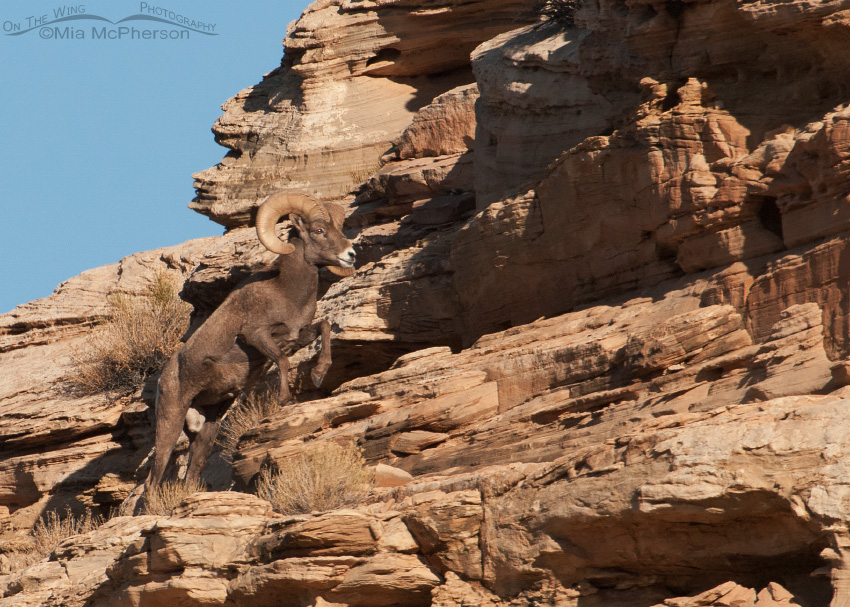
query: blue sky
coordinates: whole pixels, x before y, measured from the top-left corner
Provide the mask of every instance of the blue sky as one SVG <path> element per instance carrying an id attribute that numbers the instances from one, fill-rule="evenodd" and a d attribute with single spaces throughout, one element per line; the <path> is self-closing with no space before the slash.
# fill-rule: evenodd
<path id="1" fill-rule="evenodd" d="M 191 174 L 216 164 L 227 150 L 216 144 L 209 128 L 221 113 L 220 105 L 240 90 L 252 85 L 279 64 L 287 24 L 299 17 L 309 0 L 255 0 L 249 3 L 220 0 L 179 0 L 175 1 L 101 0 L 81 3 L 40 0 L 3 0 L 0 9 L 0 126 L 3 137 L 0 160 L 0 314 L 30 300 L 48 296 L 59 283 L 87 269 L 115 262 L 126 255 L 224 232 L 222 227 L 185 207 L 194 196 Z M 156 21 L 133 20 L 117 24 L 87 18 L 43 25 L 62 13 L 64 7 L 76 7 L 73 13 L 102 17 L 113 22 L 138 14 L 182 20 L 185 25 L 214 24 L 216 36 L 190 32 L 188 39 L 131 39 L 117 30 L 121 26 L 138 30 L 182 30 Z M 92 28 L 102 35 L 104 26 L 121 39 L 94 38 Z M 68 27 L 68 35 L 84 35 L 84 39 L 54 39 Z"/>

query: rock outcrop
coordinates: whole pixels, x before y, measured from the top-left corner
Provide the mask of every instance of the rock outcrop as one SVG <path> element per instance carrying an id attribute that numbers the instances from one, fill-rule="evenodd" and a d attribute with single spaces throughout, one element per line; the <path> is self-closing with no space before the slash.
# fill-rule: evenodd
<path id="1" fill-rule="evenodd" d="M 34 520 L 49 509 L 115 506 L 144 477 L 150 446 L 150 393 L 116 399 L 71 397 L 59 388 L 112 290 L 137 294 L 158 270 L 178 276 L 199 323 L 240 282 L 273 262 L 250 228 L 252 210 L 264 195 L 282 187 L 304 188 L 347 205 L 347 233 L 358 246 L 359 272 L 341 280 L 322 274 L 318 314 L 332 321 L 334 364 L 320 392 L 304 381 L 311 351 L 300 353 L 289 373 L 299 401 L 265 418 L 241 437 L 231 461 L 214 472 L 235 490 L 195 494 L 168 516 L 116 517 L 95 532 L 63 541 L 48 559 L 18 571 L 0 559 L 0 605 L 360 605 L 646 607 L 839 607 L 850 603 L 849 469 L 850 340 L 850 215 L 849 2 L 818 3 L 587 0 L 575 13 L 575 26 L 536 20 L 524 4 L 507 0 L 455 2 L 319 0 L 288 31 L 284 61 L 259 84 L 230 100 L 213 131 L 230 151 L 220 165 L 198 175 L 196 209 L 230 228 L 224 236 L 139 255 L 81 275 L 47 298 L 0 317 L 0 437 L 0 558 L 21 547 Z M 314 446 L 355 441 L 377 481 L 366 503 L 346 510 L 283 517 L 250 493 L 260 470 Z"/>
<path id="2" fill-rule="evenodd" d="M 151 444 L 148 408 L 141 400 L 111 395 L 79 396 L 69 389 L 68 377 L 76 372 L 74 360 L 82 354 L 93 326 L 108 312 L 107 295 L 115 293 L 133 297 L 142 295 L 157 275 L 165 274 L 180 282 L 197 266 L 201 253 L 216 239 L 200 239 L 177 246 L 133 255 L 116 264 L 89 271 L 60 285 L 52 296 L 19 307 L 0 318 L 0 441 L 3 446 L 0 462 L 0 550 L 16 545 L 22 530 L 28 529 L 46 511 L 78 510 L 83 507 L 114 506 L 133 488 L 135 472 L 146 456 Z"/>
<path id="3" fill-rule="evenodd" d="M 443 92 L 473 81 L 468 56 L 478 44 L 531 19 L 527 4 L 519 0 L 477 0 L 461 3 L 443 0 L 425 5 L 404 0 L 323 0 L 310 5 L 299 20 L 289 26 L 282 64 L 266 75 L 261 83 L 239 93 L 222 107 L 225 112 L 213 128 L 217 142 L 231 150 L 219 165 L 194 175 L 198 194 L 191 207 L 230 228 L 247 225 L 257 204 L 265 196 L 282 187 L 303 188 L 325 199 L 337 198 L 351 191 L 380 166 L 380 159 L 397 136 L 407 127 L 416 111 Z"/>
<path id="4" fill-rule="evenodd" d="M 187 500 L 173 517 L 119 517 L 92 534 L 63 542 L 50 560 L 11 576 L 2 604 L 83 605 L 154 605 L 176 600 L 197 605 L 258 605 L 291 597 L 292 604 L 396 605 L 462 604 L 471 600 L 484 605 L 531 604 L 536 600 L 555 600 L 555 604 L 596 603 L 690 605 L 825 604 L 831 595 L 830 577 L 842 581 L 847 530 L 834 522 L 846 519 L 846 480 L 847 406 L 846 398 L 801 396 L 777 399 L 758 407 L 743 405 L 705 412 L 652 416 L 611 440 L 571 450 L 547 463 L 513 465 L 405 486 L 360 509 L 295 517 L 275 516 L 261 499 L 238 493 L 204 493 Z M 678 600 L 670 588 L 698 596 Z"/>

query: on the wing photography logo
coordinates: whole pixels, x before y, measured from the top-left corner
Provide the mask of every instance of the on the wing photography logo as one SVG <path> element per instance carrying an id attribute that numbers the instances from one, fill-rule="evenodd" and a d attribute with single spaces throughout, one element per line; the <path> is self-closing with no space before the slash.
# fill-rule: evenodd
<path id="1" fill-rule="evenodd" d="M 138 12 L 116 20 L 88 12 L 85 4 L 57 6 L 49 12 L 29 16 L 16 20 L 7 19 L 2 22 L 3 33 L 7 36 L 35 35 L 46 40 L 187 40 L 194 35 L 216 36 L 216 25 L 192 15 L 186 15 L 166 7 L 140 2 Z"/>

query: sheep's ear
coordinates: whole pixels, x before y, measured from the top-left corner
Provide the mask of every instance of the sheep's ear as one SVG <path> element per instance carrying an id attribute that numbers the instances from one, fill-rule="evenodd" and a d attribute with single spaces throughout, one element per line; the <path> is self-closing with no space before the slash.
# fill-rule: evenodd
<path id="1" fill-rule="evenodd" d="M 301 235 L 302 234 L 306 233 L 307 229 L 305 220 L 300 215 L 295 213 L 290 213 L 289 218 Z"/>
<path id="2" fill-rule="evenodd" d="M 333 203 L 325 203 L 324 205 L 325 209 L 330 216 L 331 222 L 338 230 L 342 231 L 344 221 L 346 216 L 345 209 L 340 205 Z"/>

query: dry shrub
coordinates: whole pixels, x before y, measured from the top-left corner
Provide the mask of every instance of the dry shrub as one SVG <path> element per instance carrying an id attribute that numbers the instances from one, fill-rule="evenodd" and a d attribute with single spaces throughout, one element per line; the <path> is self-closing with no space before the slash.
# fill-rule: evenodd
<path id="1" fill-rule="evenodd" d="M 556 23 L 564 27 L 575 27 L 575 14 L 583 6 L 583 0 L 544 0 L 538 4 L 538 12 L 543 18 Z"/>
<path id="2" fill-rule="evenodd" d="M 176 283 L 165 274 L 161 273 L 156 275 L 146 294 L 140 297 L 133 297 L 121 294 L 111 294 L 108 299 L 110 313 L 95 330 L 89 341 L 87 350 L 75 359 L 76 373 L 68 378 L 72 388 L 79 393 L 92 394 L 109 391 L 125 393 L 134 391 L 142 386 L 145 380 L 160 369 L 180 344 L 180 340 L 187 328 L 192 307 L 180 299 Z"/>
<path id="3" fill-rule="evenodd" d="M 353 444 L 342 446 L 329 442 L 321 442 L 306 447 L 301 454 L 291 457 L 278 464 L 277 469 L 264 468 L 261 472 L 257 489 L 258 496 L 270 502 L 277 511 L 283 514 L 322 512 L 359 504 L 368 496 L 373 484 L 373 474 L 365 466 L 361 451 Z"/>
<path id="4" fill-rule="evenodd" d="M 354 186 L 355 191 L 365 183 L 373 175 L 380 170 L 382 165 L 379 163 L 376 164 L 349 170 L 348 174 Z"/>
<path id="5" fill-rule="evenodd" d="M 241 437 L 247 432 L 259 426 L 260 422 L 281 409 L 278 398 L 278 390 L 268 385 L 262 385 L 238 401 L 228 412 L 222 423 L 217 441 L 221 446 L 224 452 L 229 455 L 233 453 Z"/>
<path id="6" fill-rule="evenodd" d="M 151 488 L 145 496 L 145 514 L 164 516 L 170 516 L 178 505 L 187 498 L 196 493 L 207 491 L 206 485 L 202 481 L 187 482 L 183 480 L 175 481 L 165 481 L 155 488 Z"/>
<path id="7" fill-rule="evenodd" d="M 21 555 L 24 562 L 19 564 L 27 566 L 43 559 L 47 556 L 64 540 L 70 537 L 90 532 L 100 527 L 103 523 L 102 517 L 87 510 L 78 518 L 67 509 L 62 517 L 55 511 L 48 512 L 36 522 L 31 532 L 32 540 L 31 546 L 27 552 Z"/>

